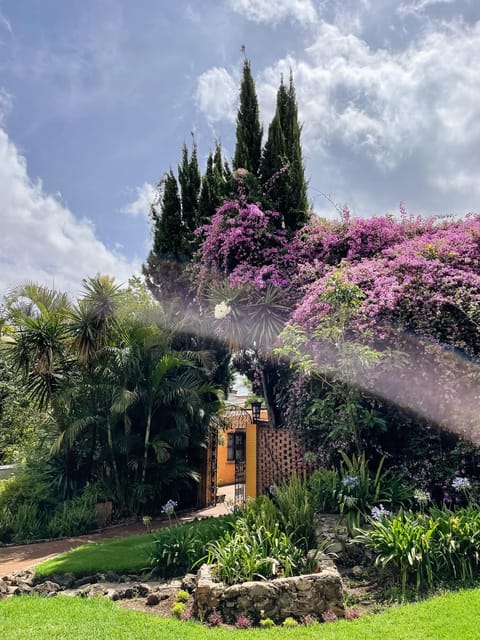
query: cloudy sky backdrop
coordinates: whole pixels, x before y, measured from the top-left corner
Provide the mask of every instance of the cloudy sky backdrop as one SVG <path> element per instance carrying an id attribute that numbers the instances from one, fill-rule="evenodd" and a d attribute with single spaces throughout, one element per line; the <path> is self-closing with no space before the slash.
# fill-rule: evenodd
<path id="1" fill-rule="evenodd" d="M 27 278 L 76 293 L 83 277 L 100 272 L 113 274 L 122 282 L 139 269 L 151 245 L 148 212 L 153 187 L 165 170 L 178 164 L 182 144 L 195 132 L 202 166 L 217 137 L 231 158 L 244 43 L 252 63 L 265 130 L 271 118 L 280 76 L 293 70 L 303 128 L 303 143 L 312 204 L 317 214 L 335 216 L 332 203 L 347 204 L 359 217 L 397 212 L 402 199 L 410 213 L 461 214 L 480 209 L 480 2 L 474 0 L 174 0 L 0 0 L 0 294 Z"/>

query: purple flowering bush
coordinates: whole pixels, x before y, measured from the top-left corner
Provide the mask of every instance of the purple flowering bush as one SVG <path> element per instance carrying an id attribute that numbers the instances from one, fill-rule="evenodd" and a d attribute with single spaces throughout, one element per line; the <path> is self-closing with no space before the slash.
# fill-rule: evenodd
<path id="1" fill-rule="evenodd" d="M 248 202 L 240 179 L 238 198 L 224 203 L 209 222 L 197 231 L 201 242 L 192 276 L 199 293 L 207 291 L 213 282 L 224 279 L 232 293 L 223 299 L 230 312 L 216 322 L 217 333 L 228 341 L 238 327 L 255 325 L 253 312 L 261 294 L 272 287 L 281 293 L 283 308 L 279 317 L 294 344 L 269 338 L 267 345 L 279 348 L 269 400 L 281 399 L 278 409 L 280 421 L 299 432 L 305 448 L 314 451 L 323 466 L 338 465 L 340 449 L 350 454 L 365 450 L 375 463 L 385 454 L 388 464 L 407 472 L 438 501 L 440 489 L 455 468 L 454 452 L 461 439 L 480 441 L 480 430 L 477 419 L 480 390 L 477 373 L 480 354 L 480 216 L 471 214 L 464 219 L 411 216 L 401 206 L 400 215 L 354 219 L 346 208 L 338 220 L 323 220 L 312 216 L 304 226 L 293 233 L 281 228 L 279 213 L 262 210 L 258 204 Z M 259 366 L 251 375 L 255 390 L 262 393 Z M 471 473 L 479 476 L 478 453 L 471 454 Z M 252 311 L 237 310 L 236 297 Z M 295 366 L 289 371 L 280 368 L 286 360 Z M 244 335 L 254 340 L 251 330 Z"/>

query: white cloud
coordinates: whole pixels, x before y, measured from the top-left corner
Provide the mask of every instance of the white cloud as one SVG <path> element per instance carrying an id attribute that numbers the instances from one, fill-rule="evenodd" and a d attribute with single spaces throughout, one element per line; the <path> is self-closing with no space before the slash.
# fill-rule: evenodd
<path id="1" fill-rule="evenodd" d="M 243 15 L 249 19 L 256 22 L 266 22 L 272 24 L 276 24 L 287 19 L 294 19 L 303 24 L 314 24 L 317 20 L 317 13 L 312 0 L 276 0 L 276 3 L 271 0 L 229 0 L 229 4 L 232 9 L 238 13 Z"/>
<path id="2" fill-rule="evenodd" d="M 13 32 L 10 22 L 6 15 L 0 11 L 0 28 L 7 30 L 11 35 Z"/>
<path id="3" fill-rule="evenodd" d="M 76 219 L 72 212 L 51 195 L 44 193 L 41 183 L 33 184 L 28 175 L 26 161 L 20 154 L 4 130 L 0 129 L 0 200 L 1 222 L 0 245 L 0 294 L 23 281 L 31 280 L 76 294 L 80 288 L 82 278 L 101 273 L 113 275 L 120 282 L 125 282 L 135 272 L 139 273 L 140 265 L 129 261 L 125 257 L 110 250 L 95 236 L 94 228 L 89 221 Z"/>
<path id="4" fill-rule="evenodd" d="M 140 216 L 149 216 L 151 205 L 158 200 L 158 189 L 153 185 L 145 181 L 142 186 L 136 188 L 136 198 L 122 209 L 122 212 L 135 217 Z"/>
<path id="5" fill-rule="evenodd" d="M 404 198 L 413 211 L 428 213 L 452 212 L 457 213 L 478 209 L 480 198 L 477 161 L 480 144 L 480 74 L 480 21 L 469 25 L 462 21 L 433 21 L 425 16 L 422 28 L 402 46 L 384 48 L 367 41 L 366 36 L 347 32 L 341 25 L 321 20 L 315 28 L 315 36 L 304 51 L 281 59 L 258 74 L 256 80 L 261 113 L 266 130 L 275 108 L 275 97 L 281 73 L 286 78 L 292 68 L 298 98 L 300 119 L 303 124 L 303 144 L 311 186 L 328 193 L 336 200 L 348 201 L 358 213 L 369 214 L 397 210 L 399 201 Z M 202 75 L 202 109 L 210 120 L 234 119 L 234 89 L 232 76 L 224 69 L 213 69 Z M 231 98 L 224 103 L 216 101 L 211 87 L 216 84 L 220 94 L 224 83 Z M 417 8 L 427 8 L 428 0 L 414 3 Z"/>
<path id="6" fill-rule="evenodd" d="M 402 50 L 374 49 L 356 35 L 342 33 L 338 27 L 324 22 L 319 27 L 316 39 L 302 56 L 285 58 L 263 72 L 257 85 L 262 113 L 272 111 L 274 93 L 281 73 L 286 74 L 289 68 L 293 69 L 301 120 L 304 124 L 303 139 L 307 158 L 314 158 L 309 167 L 320 165 L 341 147 L 345 181 L 359 183 L 359 176 L 348 176 L 348 164 L 362 159 L 373 165 L 380 176 L 415 168 L 423 175 L 413 175 L 414 180 L 422 180 L 426 197 L 442 183 L 457 191 L 457 202 L 466 202 L 470 194 L 460 194 L 461 185 L 478 179 L 478 168 L 472 158 L 477 157 L 480 144 L 480 76 L 476 71 L 480 66 L 480 22 L 471 27 L 453 23 L 447 28 L 431 30 Z M 324 190 L 329 191 L 333 185 L 327 184 Z"/>
<path id="7" fill-rule="evenodd" d="M 401 3 L 396 12 L 400 15 L 418 14 L 423 12 L 430 7 L 436 5 L 447 4 L 451 4 L 455 2 L 455 0 L 412 0 L 409 2 L 405 2 Z"/>
<path id="8" fill-rule="evenodd" d="M 2 124 L 5 118 L 11 110 L 12 106 L 12 97 L 7 91 L 0 87 L 0 124 Z"/>
<path id="9" fill-rule="evenodd" d="M 235 121 L 235 107 L 238 95 L 238 88 L 237 84 L 233 78 L 225 68 L 214 67 L 200 75 L 197 82 L 196 101 L 200 111 L 204 113 L 208 121 L 211 123 L 226 119 L 226 120 Z"/>

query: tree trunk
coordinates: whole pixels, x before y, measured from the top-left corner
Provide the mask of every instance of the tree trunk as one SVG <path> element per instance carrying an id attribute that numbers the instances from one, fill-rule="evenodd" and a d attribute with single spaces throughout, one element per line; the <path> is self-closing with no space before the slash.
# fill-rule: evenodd
<path id="1" fill-rule="evenodd" d="M 147 415 L 147 419 L 145 435 L 144 450 L 144 458 L 142 472 L 142 483 L 145 482 L 147 466 L 148 454 L 148 450 L 150 438 L 151 430 L 151 411 L 149 411 Z"/>

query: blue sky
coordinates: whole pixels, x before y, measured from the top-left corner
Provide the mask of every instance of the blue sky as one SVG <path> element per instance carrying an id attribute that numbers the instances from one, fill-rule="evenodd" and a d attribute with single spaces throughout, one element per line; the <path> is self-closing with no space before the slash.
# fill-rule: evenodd
<path id="1" fill-rule="evenodd" d="M 396 212 L 402 199 L 411 213 L 465 213 L 479 210 L 480 182 L 480 2 L 474 0 L 138 0 L 0 0 L 0 293 L 29 278 L 77 293 L 83 276 L 110 272 L 122 282 L 139 270 L 150 245 L 148 206 L 154 185 L 169 166 L 177 167 L 183 142 L 195 133 L 202 165 L 216 138 L 221 140 L 228 158 L 233 154 L 235 117 L 244 43 L 252 63 L 265 129 L 271 117 L 280 75 L 293 69 L 303 129 L 303 140 L 311 203 L 318 214 L 333 216 L 336 211 L 324 194 L 337 204 L 347 203 L 357 216 Z"/>

